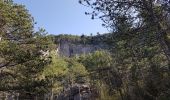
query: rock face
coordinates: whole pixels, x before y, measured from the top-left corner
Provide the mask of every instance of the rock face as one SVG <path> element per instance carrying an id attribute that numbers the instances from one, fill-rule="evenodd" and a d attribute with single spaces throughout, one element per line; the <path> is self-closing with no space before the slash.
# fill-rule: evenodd
<path id="1" fill-rule="evenodd" d="M 76 43 L 69 41 L 60 41 L 59 45 L 58 46 L 57 51 L 60 56 L 70 57 L 78 55 L 91 53 L 97 50 L 102 50 L 107 49 L 107 46 L 106 45 L 102 43 L 98 44 L 88 44 L 78 43 L 74 44 Z"/>
<path id="2" fill-rule="evenodd" d="M 56 96 L 55 100 L 94 100 L 90 98 L 92 98 L 92 94 L 90 88 L 90 86 L 86 84 L 74 84 L 74 85 L 68 88 L 64 91 L 60 95 Z"/>

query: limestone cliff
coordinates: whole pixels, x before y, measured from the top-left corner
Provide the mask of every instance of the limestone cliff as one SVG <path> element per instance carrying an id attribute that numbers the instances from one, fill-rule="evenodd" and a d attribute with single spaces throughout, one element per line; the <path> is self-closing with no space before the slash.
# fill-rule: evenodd
<path id="1" fill-rule="evenodd" d="M 99 40 L 99 37 L 86 37 L 74 36 L 74 37 L 71 35 L 63 35 L 59 37 L 58 35 L 56 39 L 56 44 L 58 45 L 57 49 L 57 53 L 61 56 L 70 57 L 78 55 L 91 53 L 97 50 L 104 50 L 108 48 L 108 46 L 103 42 Z"/>
<path id="2" fill-rule="evenodd" d="M 106 45 L 101 43 L 102 44 L 75 44 L 74 42 L 66 41 L 61 41 L 58 46 L 57 51 L 60 56 L 70 57 L 78 55 L 91 53 L 97 50 L 107 49 L 106 48 L 108 47 Z"/>

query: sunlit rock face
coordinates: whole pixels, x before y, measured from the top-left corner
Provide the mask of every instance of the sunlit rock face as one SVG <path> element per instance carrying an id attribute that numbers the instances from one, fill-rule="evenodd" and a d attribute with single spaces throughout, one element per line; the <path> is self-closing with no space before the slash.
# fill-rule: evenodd
<path id="1" fill-rule="evenodd" d="M 68 41 L 63 41 L 65 40 L 59 42 L 61 43 L 58 45 L 57 51 L 60 56 L 70 57 L 78 55 L 91 53 L 97 50 L 102 50 L 107 49 L 107 48 L 106 44 L 102 43 L 98 44 L 82 44 L 84 43 L 75 44 L 74 42 Z"/>

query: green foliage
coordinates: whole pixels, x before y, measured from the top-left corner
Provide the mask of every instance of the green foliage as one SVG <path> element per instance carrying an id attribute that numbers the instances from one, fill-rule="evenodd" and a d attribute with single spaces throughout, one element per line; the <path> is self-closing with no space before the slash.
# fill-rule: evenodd
<path id="1" fill-rule="evenodd" d="M 83 55 L 79 57 L 78 61 L 84 64 L 88 70 L 90 70 L 94 71 L 95 69 L 107 67 L 111 66 L 112 59 L 111 54 L 105 51 L 96 51 L 96 52 L 83 56 L 85 55 Z"/>
<path id="2" fill-rule="evenodd" d="M 89 36 L 81 35 L 83 36 L 66 35 L 50 36 L 43 28 L 34 33 L 34 21 L 26 8 L 22 5 L 15 4 L 11 1 L 7 2 L 0 0 L 0 81 L 0 91 L 12 91 L 20 93 L 28 93 L 34 95 L 43 95 L 49 92 L 52 100 L 54 94 L 59 94 L 68 95 L 68 89 L 78 84 L 88 84 L 95 99 L 100 100 L 169 100 L 170 96 L 170 74 L 169 70 L 170 60 L 169 32 L 167 19 L 163 16 L 165 12 L 163 7 L 152 5 L 152 0 L 126 1 L 128 2 L 121 1 L 118 3 L 112 1 L 98 0 L 80 0 L 80 3 L 86 2 L 87 5 L 91 6 L 94 10 L 92 14 L 92 18 L 99 16 L 105 22 L 104 26 L 109 27 L 114 31 L 113 33 L 101 35 L 99 34 L 95 36 Z M 55 50 L 56 48 L 56 44 L 60 44 L 62 41 L 71 42 L 77 44 L 81 44 L 85 45 L 90 44 L 106 44 L 110 47 L 108 51 L 101 50 L 85 55 L 77 56 L 74 58 L 63 58 L 58 55 Z M 100 16 L 95 12 L 100 12 L 104 13 L 104 16 Z M 139 7 L 135 4 L 139 3 Z M 136 11 L 135 16 L 133 10 Z M 132 18 L 137 17 L 137 19 Z"/>
<path id="3" fill-rule="evenodd" d="M 50 52 L 51 62 L 49 65 L 44 68 L 42 72 L 39 76 L 38 78 L 41 80 L 45 80 L 47 84 L 45 85 L 48 85 L 44 88 L 48 91 L 52 91 L 54 93 L 61 93 L 63 90 L 64 89 L 74 85 L 74 84 L 87 83 L 88 83 L 88 73 L 83 65 L 79 63 L 73 59 L 69 58 L 62 58 L 58 56 L 54 50 Z"/>
<path id="4" fill-rule="evenodd" d="M 92 36 L 83 35 L 79 36 L 75 35 L 61 34 L 60 35 L 54 36 L 53 37 L 55 38 L 55 42 L 56 44 L 64 42 L 70 42 L 76 44 L 82 44 L 87 45 L 85 44 L 89 45 L 87 44 L 93 45 L 97 44 L 104 43 L 105 39 L 108 39 L 105 37 L 109 34 L 104 34 L 100 35 L 100 34 L 94 36 L 90 35 Z"/>
<path id="5" fill-rule="evenodd" d="M 66 75 L 66 80 L 70 81 L 68 82 L 71 86 L 72 85 L 76 83 L 80 83 L 78 84 L 83 83 L 88 83 L 88 73 L 85 67 L 80 63 L 79 63 L 73 59 L 72 58 L 69 62 L 68 60 L 69 66 L 68 64 L 69 69 L 67 74 Z"/>
<path id="6" fill-rule="evenodd" d="M 96 52 L 85 55 L 79 56 L 81 57 L 76 58 L 78 62 L 82 63 L 85 66 L 89 73 L 90 81 L 91 85 L 95 87 L 92 87 L 98 89 L 96 90 L 99 94 L 99 96 L 97 97 L 99 100 L 103 100 L 104 98 L 109 100 L 113 99 L 111 95 L 109 95 L 110 89 L 108 88 L 112 88 L 108 85 L 110 85 L 110 79 L 111 71 L 114 70 L 113 64 L 113 60 L 110 53 L 106 51 L 96 51 Z"/>
<path id="7" fill-rule="evenodd" d="M 0 44 L 1 48 L 0 49 L 0 71 L 1 69 L 0 76 L 1 81 L 0 84 L 0 90 L 3 91 L 7 91 L 30 92 L 34 93 L 36 90 L 36 88 L 40 88 L 44 86 L 44 82 L 36 79 L 38 75 L 42 70 L 50 61 L 51 60 L 47 57 L 42 57 L 42 53 L 39 51 L 43 50 L 45 51 L 49 49 L 53 45 L 48 45 L 52 43 L 51 39 L 44 34 L 46 32 L 41 30 L 37 32 L 34 32 L 33 29 L 34 24 L 33 19 L 23 5 L 14 4 L 13 2 L 5 2 L 1 0 L 0 3 L 0 37 L 1 37 Z"/>
<path id="8" fill-rule="evenodd" d="M 54 52 L 56 51 L 51 51 L 50 55 L 51 57 L 51 61 L 50 65 L 44 68 L 43 73 L 44 76 L 51 76 L 55 77 L 61 75 L 61 76 L 65 75 L 68 70 L 68 63 L 63 59 L 58 57 L 58 55 Z"/>

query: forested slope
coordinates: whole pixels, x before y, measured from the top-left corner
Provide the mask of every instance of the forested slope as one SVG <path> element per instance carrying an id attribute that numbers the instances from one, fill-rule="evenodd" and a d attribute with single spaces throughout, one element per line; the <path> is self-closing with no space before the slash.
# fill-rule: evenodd
<path id="1" fill-rule="evenodd" d="M 87 15 L 91 15 L 92 19 L 99 18 L 104 22 L 103 26 L 108 28 L 112 31 L 107 34 L 92 36 L 57 35 L 59 36 L 49 35 L 43 28 L 36 32 L 34 29 L 34 22 L 32 17 L 24 6 L 20 5 L 8 0 L 6 1 L 0 0 L 0 78 L 0 99 L 3 100 L 7 99 L 10 100 L 41 100 L 45 99 L 50 100 L 124 100 L 170 100 L 170 42 L 169 33 L 170 26 L 168 18 L 169 16 L 169 3 L 165 1 L 157 4 L 157 0 L 97 0 L 80 0 L 79 3 L 90 7 L 95 11 L 91 12 L 86 12 Z M 75 47 L 81 45 L 84 47 L 91 45 L 100 45 L 101 49 L 95 49 L 87 53 L 81 52 L 76 55 L 60 56 L 56 51 L 62 41 L 72 43 L 69 45 L 75 45 Z M 106 45 L 107 49 L 103 49 Z"/>

